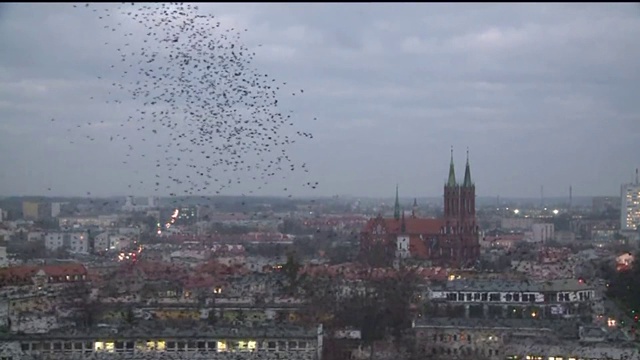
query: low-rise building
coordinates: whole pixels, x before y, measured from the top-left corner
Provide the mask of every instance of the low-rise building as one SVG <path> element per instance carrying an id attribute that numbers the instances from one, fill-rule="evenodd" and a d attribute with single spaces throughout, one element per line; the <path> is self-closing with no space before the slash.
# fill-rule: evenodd
<path id="1" fill-rule="evenodd" d="M 45 246 L 47 250 L 52 251 L 60 249 L 65 249 L 72 253 L 89 254 L 89 235 L 85 232 L 53 232 L 45 234 Z"/>
<path id="2" fill-rule="evenodd" d="M 87 331 L 61 330 L 46 334 L 31 334 L 27 335 L 9 334 L 0 335 L 0 354 L 1 358 L 21 360 L 40 359 L 44 356 L 48 359 L 138 359 L 146 358 L 167 359 L 275 359 L 311 360 L 318 358 L 322 350 L 322 335 L 321 328 L 306 329 L 297 327 L 278 326 L 262 328 L 239 328 L 207 327 L 177 330 L 152 322 L 147 324 L 140 324 L 133 328 L 123 329 L 115 327 L 101 326 Z"/>
<path id="3" fill-rule="evenodd" d="M 536 282 L 527 280 L 519 281 L 494 280 L 490 281 L 460 279 L 446 282 L 444 286 L 432 286 L 429 292 L 428 297 L 431 302 L 431 315 L 454 317 L 479 318 L 491 318 L 495 319 L 506 318 L 534 319 L 539 318 L 561 318 L 585 316 L 591 316 L 591 307 L 596 299 L 596 290 L 582 281 L 570 279 L 543 281 Z"/>

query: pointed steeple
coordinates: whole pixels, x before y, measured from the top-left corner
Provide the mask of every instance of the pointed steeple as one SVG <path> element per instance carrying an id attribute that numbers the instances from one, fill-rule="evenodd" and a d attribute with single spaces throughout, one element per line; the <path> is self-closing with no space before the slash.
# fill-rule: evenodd
<path id="1" fill-rule="evenodd" d="M 467 148 L 467 157 L 465 171 L 463 186 L 464 187 L 472 187 L 473 185 L 472 181 L 471 180 L 470 168 L 469 159 L 469 151 Z"/>
<path id="2" fill-rule="evenodd" d="M 396 185 L 396 193 L 394 211 L 394 218 L 397 220 L 401 219 L 400 218 L 400 209 L 399 198 L 398 185 Z"/>
<path id="3" fill-rule="evenodd" d="M 451 148 L 451 156 L 449 174 L 448 180 L 447 182 L 447 186 L 452 187 L 453 187 L 457 186 L 455 176 L 455 172 L 453 158 L 453 145 Z"/>
<path id="4" fill-rule="evenodd" d="M 404 211 L 402 211 L 401 223 L 401 227 L 400 230 L 401 234 L 405 234 L 406 232 L 406 225 Z"/>
<path id="5" fill-rule="evenodd" d="M 415 197 L 414 200 L 412 208 L 412 217 L 415 218 L 417 217 L 417 213 L 418 207 L 417 200 Z"/>

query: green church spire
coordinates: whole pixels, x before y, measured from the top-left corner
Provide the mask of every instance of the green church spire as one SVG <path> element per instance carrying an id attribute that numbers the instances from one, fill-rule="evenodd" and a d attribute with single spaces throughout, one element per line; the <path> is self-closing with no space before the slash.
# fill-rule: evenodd
<path id="1" fill-rule="evenodd" d="M 394 218 L 397 220 L 401 219 L 400 218 L 400 209 L 399 196 L 398 185 L 396 185 L 396 193 L 394 211 Z"/>
<path id="2" fill-rule="evenodd" d="M 453 159 L 453 145 L 451 148 L 451 157 L 450 164 L 449 175 L 448 179 L 447 186 L 452 187 L 453 187 L 457 186 L 455 176 L 454 164 Z"/>
<path id="3" fill-rule="evenodd" d="M 471 180 L 470 168 L 469 159 L 469 151 L 467 148 L 467 156 L 465 172 L 464 178 L 463 187 L 472 187 L 473 185 L 472 181 Z"/>

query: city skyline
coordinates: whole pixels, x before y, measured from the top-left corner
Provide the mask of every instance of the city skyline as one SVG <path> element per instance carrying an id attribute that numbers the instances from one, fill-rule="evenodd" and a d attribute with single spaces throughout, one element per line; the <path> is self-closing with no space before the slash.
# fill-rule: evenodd
<path id="1" fill-rule="evenodd" d="M 635 4 L 527 4 L 485 5 L 419 4 L 394 5 L 322 4 L 263 5 L 199 4 L 202 14 L 214 13 L 224 28 L 247 28 L 241 40 L 257 55 L 254 66 L 288 85 L 285 91 L 304 89 L 304 94 L 281 101 L 296 113 L 296 123 L 315 138 L 292 145 L 289 153 L 309 166 L 310 173 L 291 173 L 288 179 L 277 177 L 257 195 L 329 196 L 339 194 L 367 197 L 391 197 L 397 183 L 402 197 L 440 196 L 447 174 L 450 147 L 454 146 L 454 160 L 458 177 L 464 172 L 465 152 L 469 147 L 471 169 L 479 197 L 510 197 L 539 198 L 542 185 L 545 197 L 566 197 L 571 185 L 574 197 L 617 195 L 621 184 L 633 181 L 637 166 L 640 105 L 632 95 L 638 92 L 640 51 L 635 45 L 640 35 L 640 8 Z M 106 103 L 112 82 L 123 80 L 105 76 L 105 67 L 119 55 L 101 43 L 112 41 L 115 45 L 127 40 L 111 37 L 84 12 L 65 4 L 0 5 L 0 44 L 7 54 L 0 61 L 0 168 L 0 195 L 103 196 L 134 194 L 164 196 L 176 191 L 152 192 L 138 180 L 151 181 L 156 174 L 151 161 L 140 157 L 123 166 L 124 145 L 109 141 L 110 132 L 136 104 L 131 102 L 118 107 Z M 247 194 L 259 185 L 243 182 L 220 193 L 231 195 Z M 104 121 L 103 127 L 66 131 L 88 121 Z M 140 143 L 140 153 L 153 155 L 153 146 Z M 307 181 L 319 181 L 319 187 L 314 190 L 300 186 Z"/>

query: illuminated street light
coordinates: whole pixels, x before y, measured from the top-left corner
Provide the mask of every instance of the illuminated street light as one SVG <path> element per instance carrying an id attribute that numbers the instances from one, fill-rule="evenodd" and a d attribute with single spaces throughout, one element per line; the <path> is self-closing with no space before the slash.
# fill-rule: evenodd
<path id="1" fill-rule="evenodd" d="M 553 211 L 554 216 L 555 214 L 556 216 L 559 212 L 559 210 L 555 209 Z"/>
<path id="2" fill-rule="evenodd" d="M 519 209 L 515 209 L 514 211 L 514 215 L 515 213 L 516 215 L 519 214 L 520 210 L 519 212 Z"/>

